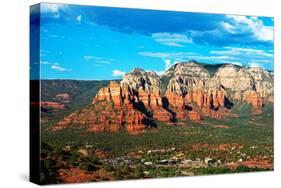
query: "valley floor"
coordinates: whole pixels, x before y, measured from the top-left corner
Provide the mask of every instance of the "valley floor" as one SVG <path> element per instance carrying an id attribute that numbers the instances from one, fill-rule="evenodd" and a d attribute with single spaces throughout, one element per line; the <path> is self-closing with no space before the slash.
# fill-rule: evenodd
<path id="1" fill-rule="evenodd" d="M 273 107 L 268 105 L 261 115 L 249 115 L 249 113 L 243 113 L 244 107 L 238 107 L 237 112 L 240 118 L 235 118 L 229 117 L 223 120 L 218 120 L 205 117 L 201 122 L 196 123 L 188 120 L 178 123 L 178 125 L 168 125 L 157 121 L 157 128 L 147 129 L 143 134 L 131 135 L 124 130 L 119 132 L 113 133 L 106 132 L 94 133 L 87 132 L 84 128 L 73 127 L 57 131 L 52 131 L 48 128 L 54 123 L 50 122 L 42 124 L 42 151 L 41 156 L 42 168 L 41 179 L 43 183 L 58 183 L 113 180 L 167 177 L 200 175 L 256 171 L 273 170 Z"/>

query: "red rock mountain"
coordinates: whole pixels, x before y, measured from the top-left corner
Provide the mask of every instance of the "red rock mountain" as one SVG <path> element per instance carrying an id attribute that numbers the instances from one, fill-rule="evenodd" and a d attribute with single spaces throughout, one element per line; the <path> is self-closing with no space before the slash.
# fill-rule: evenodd
<path id="1" fill-rule="evenodd" d="M 160 77 L 154 72 L 147 72 L 141 69 L 135 69 L 124 76 L 123 80 L 119 83 L 112 81 L 107 87 L 101 88 L 93 98 L 92 104 L 88 107 L 75 112 L 67 116 L 56 124 L 54 129 L 61 129 L 72 125 L 87 127 L 89 131 L 97 132 L 100 131 L 110 131 L 114 132 L 125 128 L 129 133 L 134 134 L 142 132 L 147 128 L 157 126 L 157 121 L 176 124 L 180 121 L 187 119 L 194 121 L 199 122 L 207 116 L 218 119 L 226 118 L 224 117 L 230 113 L 234 102 L 239 101 L 244 101 L 252 105 L 252 109 L 253 113 L 261 113 L 263 105 L 269 102 L 273 102 L 273 74 L 264 70 L 256 70 L 239 67 L 232 65 L 225 65 L 219 68 L 212 76 L 204 66 L 191 60 L 190 62 L 176 64 L 168 70 Z"/>

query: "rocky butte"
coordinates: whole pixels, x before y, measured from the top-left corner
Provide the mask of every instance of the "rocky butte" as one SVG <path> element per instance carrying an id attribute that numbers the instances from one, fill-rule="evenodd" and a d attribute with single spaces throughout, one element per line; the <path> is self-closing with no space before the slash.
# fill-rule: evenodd
<path id="1" fill-rule="evenodd" d="M 201 64 L 194 61 L 175 64 L 162 75 L 160 76 L 155 73 L 136 68 L 131 72 L 126 74 L 120 82 L 111 81 L 107 87 L 101 88 L 97 94 L 93 97 L 92 105 L 88 107 L 75 112 L 65 117 L 55 125 L 54 130 L 65 128 L 71 125 L 80 126 L 86 126 L 89 131 L 97 132 L 102 131 L 109 131 L 113 132 L 118 131 L 124 128 L 131 134 L 135 134 L 143 132 L 146 128 L 157 127 L 157 121 L 165 122 L 169 124 L 180 125 L 180 121 L 187 119 L 198 122 L 208 116 L 212 118 L 221 119 L 231 114 L 232 107 L 236 103 L 249 103 L 252 107 L 252 113 L 262 113 L 263 106 L 269 103 L 273 103 L 273 73 L 269 71 L 258 68 L 250 68 L 229 64 L 220 65 L 212 74 L 208 69 L 207 64 Z"/>

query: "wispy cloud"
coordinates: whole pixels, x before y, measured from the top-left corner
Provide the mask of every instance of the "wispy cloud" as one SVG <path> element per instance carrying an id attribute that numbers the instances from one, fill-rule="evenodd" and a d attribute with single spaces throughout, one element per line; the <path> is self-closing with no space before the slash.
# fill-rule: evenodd
<path id="1" fill-rule="evenodd" d="M 262 59 L 258 59 L 254 60 L 255 62 L 260 63 L 270 63 L 271 61 L 270 60 Z"/>
<path id="2" fill-rule="evenodd" d="M 95 62 L 102 64 L 107 64 L 108 65 L 113 63 L 111 61 L 103 60 L 96 60 Z"/>
<path id="3" fill-rule="evenodd" d="M 189 52 L 157 52 L 146 51 L 142 52 L 139 52 L 139 55 L 149 57 L 165 59 L 175 59 L 180 61 L 185 59 L 189 56 L 194 55 L 198 55 L 197 53 Z"/>
<path id="4" fill-rule="evenodd" d="M 51 69 L 55 70 L 56 71 L 71 71 L 71 69 L 66 69 L 68 68 L 63 67 L 58 63 L 53 63 L 55 64 L 51 65 Z"/>
<path id="5" fill-rule="evenodd" d="M 210 60 L 208 61 L 217 60 L 224 60 L 235 59 L 234 57 L 228 56 L 222 55 L 224 56 L 215 56 L 201 55 L 197 55 L 195 56 L 189 56 L 189 58 L 197 60 Z"/>
<path id="6" fill-rule="evenodd" d="M 235 60 L 236 58 L 231 56 L 225 55 L 203 55 L 198 53 L 188 52 L 140 52 L 139 55 L 155 58 L 159 58 L 164 60 L 166 64 L 165 67 L 167 64 L 167 62 L 171 61 L 180 62 L 192 60 L 201 61 L 206 61 L 211 62 L 218 61 L 219 64 L 221 62 L 219 61 L 228 60 Z"/>
<path id="7" fill-rule="evenodd" d="M 122 77 L 127 73 L 125 71 L 121 71 L 116 69 L 112 71 L 112 76 L 117 77 Z"/>
<path id="8" fill-rule="evenodd" d="M 56 71 L 71 71 L 73 70 L 64 67 L 59 64 L 61 63 L 56 62 L 52 62 L 48 61 L 44 60 L 46 61 L 40 61 L 41 66 L 42 65 L 45 65 Z"/>
<path id="9" fill-rule="evenodd" d="M 48 61 L 40 61 L 40 64 L 46 65 L 50 65 L 52 63 Z"/>
<path id="10" fill-rule="evenodd" d="M 58 65 L 52 65 L 51 68 L 52 69 L 59 71 L 66 71 L 66 68 L 64 68 Z"/>
<path id="11" fill-rule="evenodd" d="M 60 35 L 56 35 L 50 34 L 45 36 L 52 38 L 64 39 L 65 37 Z"/>
<path id="12" fill-rule="evenodd" d="M 227 56 L 235 58 L 240 59 L 244 62 L 240 62 L 244 65 L 251 67 L 256 66 L 263 67 L 263 68 L 267 67 L 271 68 L 271 67 L 273 64 L 273 51 L 268 51 L 259 49 L 249 48 L 229 47 L 224 47 L 222 50 L 210 51 L 210 55 L 211 54 L 226 56 Z"/>
<path id="13" fill-rule="evenodd" d="M 246 48 L 230 47 L 226 47 L 224 48 L 228 50 L 211 51 L 210 52 L 210 53 L 215 54 L 233 55 L 244 55 L 242 54 L 253 55 L 269 57 L 273 57 L 273 53 L 270 53 L 263 50 L 250 48 Z"/>
<path id="14" fill-rule="evenodd" d="M 102 59 L 102 58 L 94 56 L 88 55 L 84 56 L 83 55 L 84 60 L 88 61 L 93 60 L 98 60 Z"/>
<path id="15" fill-rule="evenodd" d="M 174 33 L 169 33 L 165 32 L 163 33 L 154 33 L 153 32 L 152 37 L 155 41 L 160 43 L 161 44 L 169 46 L 182 47 L 185 45 L 183 44 L 192 43 L 192 39 L 186 36 L 186 35 Z"/>
<path id="16" fill-rule="evenodd" d="M 83 16 L 79 15 L 76 17 L 76 21 L 79 23 L 81 23 L 82 17 Z"/>
<path id="17" fill-rule="evenodd" d="M 95 66 L 101 66 L 108 65 L 112 64 L 113 59 L 108 60 L 101 58 L 103 57 L 99 57 L 88 55 L 84 56 L 83 55 L 83 59 L 87 62 L 90 63 L 94 63 Z"/>

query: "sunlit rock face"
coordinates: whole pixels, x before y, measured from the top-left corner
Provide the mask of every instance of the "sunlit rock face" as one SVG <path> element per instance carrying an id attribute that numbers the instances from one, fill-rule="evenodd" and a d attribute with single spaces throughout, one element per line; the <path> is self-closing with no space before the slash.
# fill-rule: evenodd
<path id="1" fill-rule="evenodd" d="M 193 61 L 179 63 L 174 65 L 164 73 L 161 77 L 154 72 L 149 72 L 136 68 L 131 72 L 127 73 L 120 82 L 111 81 L 107 87 L 101 88 L 93 98 L 91 106 L 71 114 L 67 116 L 56 124 L 54 130 L 61 129 L 70 126 L 87 126 L 88 130 L 93 132 L 106 131 L 115 132 L 123 129 L 127 130 L 130 134 L 142 133 L 148 128 L 154 127 L 157 121 L 168 123 L 173 123 L 189 119 L 192 121 L 199 122 L 207 116 L 217 119 L 222 119 L 231 114 L 231 109 L 236 102 L 245 102 L 251 105 L 253 113 L 261 113 L 264 105 L 273 102 L 273 73 L 259 68 L 247 68 L 229 64 L 220 66 L 210 74 L 206 65 Z"/>
<path id="2" fill-rule="evenodd" d="M 152 71 L 148 72 L 144 71 L 143 69 L 136 68 L 131 72 L 126 74 L 123 78 L 121 82 L 121 86 L 128 86 L 135 90 L 142 89 L 146 91 L 150 91 L 154 89 L 159 90 L 160 88 L 160 77 L 156 74 L 157 73 Z"/>
<path id="3" fill-rule="evenodd" d="M 274 77 L 273 73 L 262 69 L 258 67 L 252 67 L 254 68 L 249 68 L 248 71 L 252 76 L 255 82 L 255 89 L 259 94 L 263 99 L 264 97 L 265 102 L 273 102 L 274 98 L 273 96 L 274 94 Z"/>

